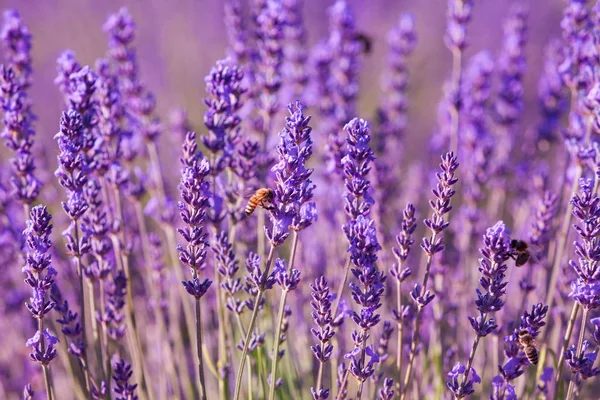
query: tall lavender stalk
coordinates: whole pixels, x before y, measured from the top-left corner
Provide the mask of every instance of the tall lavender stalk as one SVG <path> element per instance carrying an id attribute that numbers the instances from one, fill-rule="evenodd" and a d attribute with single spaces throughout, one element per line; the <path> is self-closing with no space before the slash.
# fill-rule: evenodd
<path id="1" fill-rule="evenodd" d="M 27 346 L 33 347 L 30 356 L 31 360 L 38 363 L 42 366 L 46 388 L 47 399 L 52 400 L 53 396 L 49 364 L 57 355 L 55 347 L 59 340 L 44 326 L 44 318 L 54 307 L 55 303 L 46 295 L 54 284 L 54 277 L 58 274 L 52 266 L 50 251 L 52 244 L 49 238 L 53 227 L 50 221 L 52 217 L 45 206 L 38 205 L 32 208 L 24 233 L 28 249 L 23 270 L 26 275 L 25 281 L 32 289 L 32 294 L 26 306 L 29 311 L 37 321 L 37 333 L 27 341 Z"/>
<path id="2" fill-rule="evenodd" d="M 394 318 L 397 324 L 398 332 L 397 334 L 396 365 L 398 376 L 401 374 L 403 357 L 403 339 L 404 317 L 406 313 L 406 306 L 402 306 L 402 284 L 412 273 L 411 269 L 404 266 L 409 254 L 411 248 L 414 243 L 413 234 L 416 228 L 415 207 L 409 202 L 403 212 L 403 217 L 401 225 L 401 231 L 396 237 L 397 247 L 393 248 L 393 252 L 396 259 L 396 262 L 389 272 L 396 282 L 396 308 L 392 310 Z M 397 386 L 397 390 L 400 394 L 400 382 L 398 379 Z"/>
<path id="3" fill-rule="evenodd" d="M 312 141 L 310 136 L 312 129 L 309 125 L 311 117 L 303 114 L 304 106 L 298 101 L 294 104 L 288 104 L 288 111 L 291 115 L 286 118 L 286 124 L 280 135 L 280 141 L 277 150 L 280 160 L 272 169 L 276 176 L 276 186 L 275 191 L 276 197 L 282 199 L 281 208 L 287 218 L 291 221 L 289 228 L 293 231 L 292 246 L 287 269 L 278 271 L 276 278 L 282 289 L 279 314 L 276 324 L 276 331 L 272 356 L 271 385 L 268 399 L 274 399 L 275 386 L 277 375 L 281 331 L 287 297 L 290 291 L 297 287 L 300 272 L 294 269 L 294 265 L 300 232 L 314 223 L 317 219 L 317 213 L 315 203 L 311 201 L 315 187 L 310 178 L 314 170 L 306 168 L 306 164 L 312 154 Z"/>
<path id="4" fill-rule="evenodd" d="M 186 147 L 186 144 L 195 144 L 195 132 L 188 132 L 184 146 L 184 153 L 181 159 L 182 165 L 182 176 L 180 186 L 180 193 L 183 201 L 179 203 L 180 216 L 186 226 L 178 230 L 187 243 L 185 249 L 182 245 L 177 246 L 181 263 L 189 268 L 192 276 L 191 280 L 182 282 L 187 292 L 195 298 L 196 330 L 196 338 L 199 387 L 201 400 L 206 400 L 206 386 L 204 376 L 202 341 L 201 299 L 213 282 L 208 279 L 201 280 L 200 275 L 206 266 L 205 261 L 207 253 L 207 235 L 205 231 L 206 212 L 211 194 L 209 187 L 209 183 L 207 179 L 210 173 L 209 161 L 194 147 Z"/>
<path id="5" fill-rule="evenodd" d="M 419 331 L 423 308 L 429 304 L 435 296 L 427 288 L 429 279 L 432 260 L 434 256 L 444 250 L 443 238 L 443 231 L 448 227 L 449 223 L 443 218 L 451 211 L 450 201 L 455 192 L 452 187 L 459 180 L 455 176 L 455 172 L 459 165 L 456 156 L 451 151 L 442 156 L 442 161 L 440 165 L 441 172 L 436 173 L 438 183 L 433 192 L 435 200 L 429 202 L 433 212 L 431 217 L 423 221 L 432 234 L 429 238 L 423 238 L 423 242 L 421 246 L 427 256 L 422 285 L 416 284 L 410 294 L 412 299 L 417 304 L 417 310 L 411 343 L 409 362 L 405 375 L 403 388 L 400 396 L 401 400 L 405 399 L 407 394 L 420 335 Z"/>
<path id="6" fill-rule="evenodd" d="M 62 203 L 65 212 L 71 221 L 68 229 L 62 233 L 67 241 L 67 252 L 74 260 L 76 269 L 79 276 L 79 286 L 81 307 L 82 342 L 81 351 L 85 366 L 89 369 L 87 355 L 86 312 L 83 300 L 85 296 L 84 285 L 84 270 L 82 262 L 83 256 L 91 251 L 87 235 L 81 231 L 80 221 L 88 208 L 88 204 L 83 194 L 83 190 L 88 180 L 89 168 L 83 151 L 86 140 L 84 134 L 82 117 L 76 110 L 71 110 L 63 112 L 60 123 L 60 129 L 56 136 L 61 153 L 58 157 L 58 168 L 55 173 L 60 185 L 64 187 L 67 193 L 67 201 Z M 86 377 L 88 399 L 91 394 L 91 384 L 88 370 Z"/>
<path id="7" fill-rule="evenodd" d="M 451 78 L 448 84 L 445 102 L 447 103 L 447 111 L 450 116 L 450 124 L 448 133 L 450 142 L 450 151 L 457 152 L 459 141 L 460 116 L 461 100 L 460 91 L 462 76 L 463 53 L 467 45 L 466 35 L 467 26 L 471 18 L 473 4 L 473 0 L 448 0 L 447 20 L 448 19 L 445 41 L 446 45 L 451 52 L 453 61 Z"/>
<path id="8" fill-rule="evenodd" d="M 322 383 L 324 366 L 331 356 L 333 351 L 333 346 L 329 343 L 335 334 L 335 330 L 333 324 L 333 319 L 331 311 L 331 294 L 327 282 L 323 276 L 314 280 L 314 284 L 311 284 L 312 296 L 311 306 L 313 310 L 311 314 L 317 328 L 310 329 L 319 343 L 310 347 L 316 359 L 319 361 L 319 368 L 315 387 L 311 387 L 311 393 L 314 400 L 324 400 L 328 398 L 330 390 L 323 387 Z"/>
<path id="9" fill-rule="evenodd" d="M 492 227 L 488 229 L 483 237 L 484 247 L 479 250 L 482 256 L 479 260 L 479 271 L 482 275 L 478 281 L 485 292 L 476 289 L 477 294 L 476 307 L 480 315 L 474 318 L 469 316 L 469 322 L 476 335 L 471 349 L 466 367 L 461 364 L 457 364 L 449 375 L 452 379 L 446 384 L 456 399 L 461 399 L 474 393 L 473 384 L 481 382 L 473 367 L 474 358 L 481 338 L 486 337 L 497 329 L 496 319 L 489 315 L 498 311 L 503 307 L 505 302 L 503 298 L 506 292 L 507 281 L 505 282 L 507 267 L 506 263 L 511 256 L 510 241 L 507 229 L 503 222 L 499 221 Z M 457 386 L 456 375 L 463 374 L 463 380 Z M 469 374 L 474 377 L 469 381 Z"/>

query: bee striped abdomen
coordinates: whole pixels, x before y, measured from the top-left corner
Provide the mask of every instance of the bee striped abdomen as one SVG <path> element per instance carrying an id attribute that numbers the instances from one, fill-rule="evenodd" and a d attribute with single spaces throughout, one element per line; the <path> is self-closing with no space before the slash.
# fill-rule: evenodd
<path id="1" fill-rule="evenodd" d="M 267 209 L 272 209 L 272 203 L 274 199 L 274 190 L 267 188 L 260 188 L 250 197 L 247 203 L 245 208 L 245 212 L 246 216 L 250 216 L 258 206 Z"/>
<path id="2" fill-rule="evenodd" d="M 534 346 L 527 346 L 524 348 L 524 352 L 527 358 L 531 364 L 536 365 L 538 365 L 537 364 L 539 360 L 539 354 L 537 350 Z"/>
<path id="3" fill-rule="evenodd" d="M 245 212 L 246 216 L 250 216 L 254 211 L 258 205 L 259 201 L 254 194 L 248 201 L 245 208 Z"/>

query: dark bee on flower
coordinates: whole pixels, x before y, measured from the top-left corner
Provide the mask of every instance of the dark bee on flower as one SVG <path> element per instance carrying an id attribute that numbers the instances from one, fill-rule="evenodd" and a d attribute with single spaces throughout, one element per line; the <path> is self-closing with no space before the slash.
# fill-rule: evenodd
<path id="1" fill-rule="evenodd" d="M 273 203 L 274 199 L 274 191 L 269 188 L 259 188 L 249 198 L 245 208 L 245 212 L 246 216 L 250 216 L 254 211 L 257 207 L 261 207 L 267 210 L 272 210 L 274 207 Z"/>
<path id="2" fill-rule="evenodd" d="M 524 265 L 530 261 L 537 262 L 537 258 L 531 253 L 531 249 L 529 245 L 525 241 L 516 239 L 512 239 L 510 243 L 510 247 L 512 251 L 510 255 L 515 261 L 515 266 L 520 267 Z"/>
<path id="3" fill-rule="evenodd" d="M 362 52 L 366 55 L 367 55 L 371 54 L 373 45 L 373 39 L 369 36 L 363 32 L 359 32 L 355 35 L 354 39 L 362 45 Z"/>
<path id="4" fill-rule="evenodd" d="M 537 366 L 539 359 L 539 354 L 537 349 L 535 340 L 529 331 L 524 329 L 519 332 L 518 337 L 518 341 L 526 356 L 530 363 Z"/>

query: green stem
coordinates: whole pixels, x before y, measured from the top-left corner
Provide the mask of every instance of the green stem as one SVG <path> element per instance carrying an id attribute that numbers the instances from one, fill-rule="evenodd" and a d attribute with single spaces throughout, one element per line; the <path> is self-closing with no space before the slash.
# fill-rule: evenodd
<path id="1" fill-rule="evenodd" d="M 47 396 L 47 400 L 53 400 L 51 380 L 50 377 L 49 365 L 45 364 L 42 364 L 43 373 L 44 377 L 45 384 Z M 41 343 L 41 347 L 45 352 L 45 341 L 43 331 L 43 322 L 42 318 L 38 318 L 38 329 L 40 333 Z"/>
<path id="2" fill-rule="evenodd" d="M 203 363 L 202 346 L 202 338 L 201 315 L 201 309 L 200 298 L 196 298 L 195 304 L 196 310 L 196 342 L 198 351 L 197 352 L 197 356 L 199 376 L 200 398 L 202 400 L 206 400 L 206 388 L 205 383 Z"/>
<path id="3" fill-rule="evenodd" d="M 84 276 L 83 267 L 81 261 L 81 257 L 79 253 L 79 228 L 78 221 L 74 219 L 74 240 L 76 244 L 77 253 L 75 256 L 76 266 L 79 276 L 79 288 L 82 301 L 81 308 L 81 318 L 80 316 L 82 333 L 81 332 L 83 349 L 82 360 L 85 365 L 84 370 L 86 383 L 87 395 L 88 400 L 91 400 L 91 380 L 89 372 L 89 364 L 87 354 L 87 346 L 86 323 L 85 301 L 84 282 Z"/>
<path id="4" fill-rule="evenodd" d="M 583 343 L 585 335 L 587 322 L 587 318 L 589 310 L 585 308 L 583 310 L 581 327 L 580 332 L 579 340 L 578 340 L 576 356 L 579 357 L 582 350 Z M 573 398 L 576 380 L 577 378 L 577 373 L 573 373 L 569 385 L 566 400 L 570 400 Z"/>
<path id="5" fill-rule="evenodd" d="M 555 380 L 555 387 L 553 399 L 556 399 L 560 390 L 559 390 L 562 383 L 561 379 L 562 375 L 564 360 L 565 356 L 564 354 L 568 346 L 574 327 L 577 315 L 580 308 L 578 303 L 576 301 L 573 305 L 566 332 L 565 333 L 562 346 L 560 351 L 559 358 Z"/>
<path id="6" fill-rule="evenodd" d="M 269 393 L 269 399 L 272 400 L 274 399 L 275 388 L 277 379 L 277 370 L 279 359 L 279 351 L 281 343 L 281 337 L 282 323 L 284 316 L 286 299 L 289 292 L 285 290 L 282 290 L 279 312 L 278 316 L 276 333 L 274 339 L 274 346 L 272 358 L 271 383 Z M 299 238 L 299 231 L 294 231 L 292 240 L 292 244 L 290 256 L 288 264 L 288 273 L 292 272 Z"/>
<path id="7" fill-rule="evenodd" d="M 264 289 L 261 284 L 258 289 L 250 322 L 246 335 L 238 369 L 236 377 L 236 383 L 234 396 L 234 400 L 240 400 L 242 377 L 246 361 L 246 357 L 248 353 L 248 348 L 251 335 L 256 323 L 260 302 L 264 293 Z M 264 280 L 268 277 L 272 261 L 273 260 L 275 247 L 272 244 L 266 261 L 266 265 L 264 273 Z"/>

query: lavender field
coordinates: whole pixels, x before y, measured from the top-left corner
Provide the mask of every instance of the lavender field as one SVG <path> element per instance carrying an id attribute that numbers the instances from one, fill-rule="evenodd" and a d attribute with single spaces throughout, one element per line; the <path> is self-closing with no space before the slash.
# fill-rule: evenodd
<path id="1" fill-rule="evenodd" d="M 0 101 L 2 121 L 0 157 L 0 399 L 228 400 L 339 399 L 599 399 L 597 358 L 600 347 L 600 177 L 600 1 L 572 0 L 489 1 L 481 0 L 365 1 L 329 0 L 124 1 L 4 1 L 0 32 Z"/>

